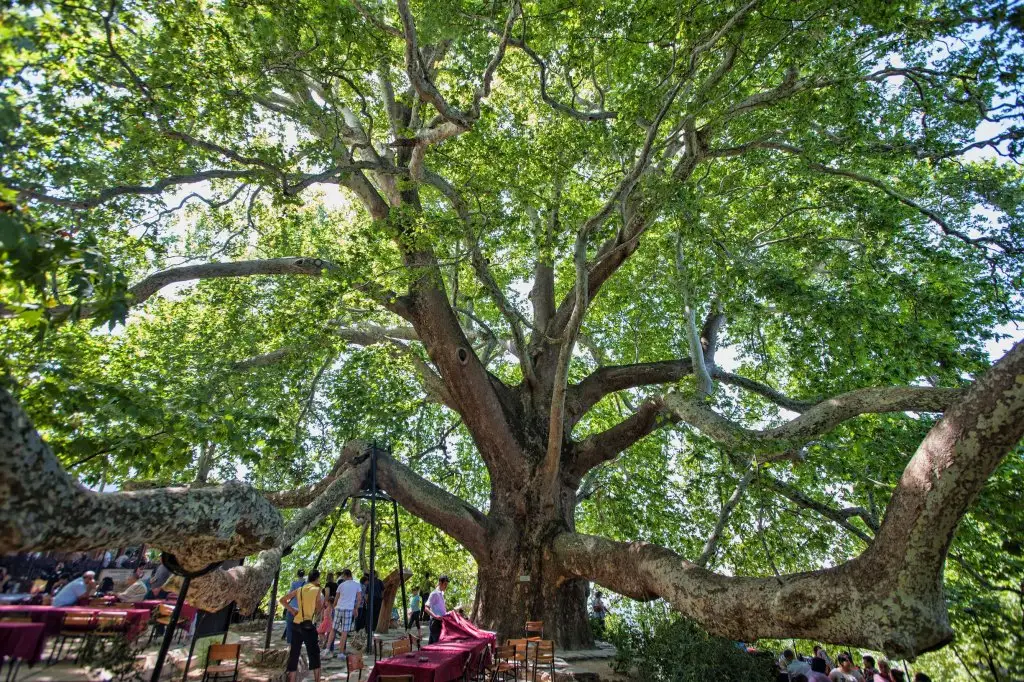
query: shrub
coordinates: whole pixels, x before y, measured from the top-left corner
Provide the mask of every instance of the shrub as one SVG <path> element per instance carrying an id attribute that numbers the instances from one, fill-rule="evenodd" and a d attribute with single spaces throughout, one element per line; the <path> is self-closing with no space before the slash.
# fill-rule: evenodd
<path id="1" fill-rule="evenodd" d="M 734 641 L 710 635 L 694 622 L 676 613 L 665 613 L 656 609 L 643 609 L 632 622 L 617 618 L 609 618 L 605 636 L 618 648 L 613 667 L 617 672 L 628 674 L 635 671 L 640 679 L 656 682 L 705 682 L 710 679 L 719 682 L 748 682 L 762 680 L 766 682 L 774 679 L 774 665 L 771 654 L 749 654 Z"/>

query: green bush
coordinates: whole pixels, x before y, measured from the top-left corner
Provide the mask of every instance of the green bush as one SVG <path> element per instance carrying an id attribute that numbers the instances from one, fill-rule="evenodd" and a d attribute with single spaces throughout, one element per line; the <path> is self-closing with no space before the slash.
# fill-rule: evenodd
<path id="1" fill-rule="evenodd" d="M 639 679 L 654 682 L 705 682 L 710 679 L 719 682 L 751 682 L 761 680 L 767 682 L 774 679 L 774 667 L 772 656 L 768 654 L 750 654 L 738 647 L 734 641 L 710 635 L 694 622 L 676 613 L 667 613 L 653 608 L 640 610 L 631 622 L 618 618 L 608 618 L 605 637 L 618 648 L 612 668 L 623 674 L 636 674 Z"/>

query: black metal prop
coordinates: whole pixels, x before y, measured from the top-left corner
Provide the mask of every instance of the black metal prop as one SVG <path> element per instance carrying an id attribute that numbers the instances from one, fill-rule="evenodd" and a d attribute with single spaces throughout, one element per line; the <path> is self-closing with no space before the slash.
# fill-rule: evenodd
<path id="1" fill-rule="evenodd" d="M 404 628 L 408 630 L 409 626 L 407 602 L 404 573 L 398 509 L 397 501 L 392 500 L 394 514 L 397 550 L 397 555 L 399 574 L 399 580 L 402 597 L 402 611 Z"/>
<path id="2" fill-rule="evenodd" d="M 374 606 L 377 580 L 375 569 L 376 537 L 376 516 L 377 482 L 376 470 L 377 458 L 377 446 L 375 441 L 371 448 L 371 464 L 370 468 L 371 490 L 370 545 L 370 574 L 367 592 L 369 597 L 368 610 L 366 615 L 367 633 L 366 651 L 370 651 L 373 646 L 373 635 L 376 627 Z"/>
<path id="3" fill-rule="evenodd" d="M 162 670 L 186 596 L 192 578 L 204 575 L 218 568 L 222 562 L 215 562 L 196 572 L 190 572 L 185 570 L 174 556 L 164 551 L 161 556 L 161 561 L 172 573 L 183 576 L 183 582 L 168 625 L 166 629 L 151 678 L 152 682 L 157 682 L 160 678 Z"/>

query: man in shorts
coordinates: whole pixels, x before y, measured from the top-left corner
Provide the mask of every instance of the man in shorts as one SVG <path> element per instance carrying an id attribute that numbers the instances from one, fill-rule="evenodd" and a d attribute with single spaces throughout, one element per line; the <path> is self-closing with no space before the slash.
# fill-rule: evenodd
<path id="1" fill-rule="evenodd" d="M 354 580 L 351 570 L 346 568 L 342 573 L 342 581 L 338 587 L 334 627 L 339 639 L 338 658 L 344 658 L 348 634 L 362 605 L 363 594 L 360 583 Z"/>

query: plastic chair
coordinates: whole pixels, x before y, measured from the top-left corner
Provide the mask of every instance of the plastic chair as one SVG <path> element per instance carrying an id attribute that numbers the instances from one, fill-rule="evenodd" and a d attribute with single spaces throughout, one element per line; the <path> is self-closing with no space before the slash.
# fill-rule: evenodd
<path id="1" fill-rule="evenodd" d="M 206 666 L 203 673 L 202 682 L 210 680 L 217 680 L 228 675 L 233 682 L 237 679 L 240 656 L 241 644 L 212 644 L 208 650 Z M 233 661 L 234 665 L 222 663 L 225 661 Z"/>
<path id="2" fill-rule="evenodd" d="M 346 682 L 350 682 L 350 676 L 352 672 L 357 671 L 360 672 L 356 680 L 361 680 L 362 672 L 365 668 L 363 657 L 361 653 L 346 654 L 347 673 L 346 674 Z"/>

